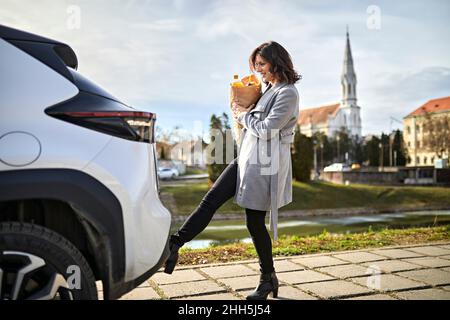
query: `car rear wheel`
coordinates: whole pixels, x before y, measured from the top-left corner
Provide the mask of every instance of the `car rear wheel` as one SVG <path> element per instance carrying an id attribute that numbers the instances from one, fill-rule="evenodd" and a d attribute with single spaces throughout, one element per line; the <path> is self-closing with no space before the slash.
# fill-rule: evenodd
<path id="1" fill-rule="evenodd" d="M 9 222 L 0 224 L 0 300 L 97 300 L 97 292 L 93 273 L 86 260 L 77 248 L 66 239 L 55 232 L 43 227 L 27 223 Z"/>

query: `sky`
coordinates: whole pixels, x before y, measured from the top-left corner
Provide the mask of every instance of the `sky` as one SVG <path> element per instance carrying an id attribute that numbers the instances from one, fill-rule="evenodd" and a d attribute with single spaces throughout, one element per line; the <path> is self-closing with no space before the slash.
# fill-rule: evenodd
<path id="1" fill-rule="evenodd" d="M 284 46 L 291 55 L 296 69 L 304 78 L 296 85 L 300 95 L 300 110 L 340 101 L 341 97 L 340 79 L 343 63 L 346 27 L 348 25 L 357 80 L 357 97 L 361 112 L 363 134 L 378 134 L 402 127 L 402 118 L 429 100 L 450 95 L 450 0 L 419 1 L 415 0 L 381 1 L 347 0 L 336 1 L 322 0 L 309 1 L 296 0 L 274 1 L 244 0 L 0 0 L 0 23 L 61 41 L 70 45 L 78 56 L 80 72 L 126 103 L 136 108 L 157 113 L 157 126 L 166 133 L 178 126 L 182 132 L 194 135 L 207 135 L 211 115 L 226 112 L 230 117 L 228 97 L 229 83 L 235 73 L 243 76 L 249 73 L 248 58 L 253 49 L 265 41 L 274 40 Z"/>

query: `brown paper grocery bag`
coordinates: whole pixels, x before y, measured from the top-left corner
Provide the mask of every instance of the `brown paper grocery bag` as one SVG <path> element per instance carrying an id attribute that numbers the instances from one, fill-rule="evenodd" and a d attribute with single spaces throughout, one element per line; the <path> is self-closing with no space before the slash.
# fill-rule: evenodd
<path id="1" fill-rule="evenodd" d="M 253 105 L 257 103 L 262 94 L 262 87 L 261 83 L 257 77 L 253 74 L 252 74 L 241 79 L 243 86 L 230 86 L 230 108 L 233 102 L 235 102 L 247 109 Z M 233 125 L 236 137 L 236 140 L 239 144 L 240 138 L 240 131 L 243 127 L 233 119 Z"/>
<path id="2" fill-rule="evenodd" d="M 233 102 L 237 102 L 246 108 L 249 108 L 253 104 L 257 102 L 261 95 L 261 84 L 259 80 L 256 76 L 252 74 L 241 79 L 243 86 L 231 86 L 230 93 L 230 106 Z"/>

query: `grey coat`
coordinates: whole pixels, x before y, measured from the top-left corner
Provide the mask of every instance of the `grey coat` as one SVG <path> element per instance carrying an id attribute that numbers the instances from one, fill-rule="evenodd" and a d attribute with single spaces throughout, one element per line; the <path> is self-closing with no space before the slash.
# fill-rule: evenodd
<path id="1" fill-rule="evenodd" d="M 299 112 L 299 96 L 296 86 L 284 83 L 280 83 L 267 90 L 260 99 L 254 109 L 247 113 L 240 114 L 237 120 L 244 126 L 239 145 L 238 156 L 238 175 L 234 202 L 244 208 L 266 211 L 270 210 L 270 227 L 273 231 L 274 240 L 278 238 L 277 231 L 278 209 L 292 201 L 292 173 L 290 147 L 294 137 L 294 130 L 298 120 Z"/>

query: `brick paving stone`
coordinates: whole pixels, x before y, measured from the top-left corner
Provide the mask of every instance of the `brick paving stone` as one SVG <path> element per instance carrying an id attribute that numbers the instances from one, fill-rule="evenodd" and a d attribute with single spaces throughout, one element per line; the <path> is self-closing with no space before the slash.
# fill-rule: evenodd
<path id="1" fill-rule="evenodd" d="M 103 288 L 102 281 L 96 281 L 95 284 L 96 282 L 97 291 L 103 291 Z"/>
<path id="2" fill-rule="evenodd" d="M 368 269 L 369 268 L 358 265 L 350 264 L 352 265 L 333 266 L 317 269 L 318 271 L 326 273 L 331 275 L 335 277 L 344 279 L 345 278 L 352 277 L 363 276 L 368 274 Z"/>
<path id="3" fill-rule="evenodd" d="M 396 300 L 396 299 L 388 295 L 384 294 L 373 294 L 375 295 L 362 296 L 349 298 L 343 299 L 346 300 Z"/>
<path id="4" fill-rule="evenodd" d="M 191 296 L 175 299 L 178 300 L 242 300 L 230 293 L 219 293 L 217 294 L 211 294 L 196 296 Z"/>
<path id="5" fill-rule="evenodd" d="M 369 268 L 370 267 L 377 268 L 379 268 L 375 270 L 379 270 L 384 273 L 388 273 L 400 271 L 411 270 L 422 268 L 422 267 L 405 261 L 397 260 L 388 260 L 386 261 L 380 261 L 365 263 L 363 265 Z"/>
<path id="6" fill-rule="evenodd" d="M 376 254 L 387 257 L 393 259 L 409 258 L 420 257 L 424 255 L 415 252 L 407 251 L 409 250 L 397 249 L 381 249 L 377 250 L 372 250 L 369 252 Z"/>
<path id="7" fill-rule="evenodd" d="M 274 267 L 277 273 L 281 272 L 298 270 L 302 270 L 304 269 L 303 267 L 288 260 L 275 260 L 274 263 Z M 249 266 L 256 270 L 259 270 L 259 264 L 257 263 L 251 263 L 253 264 L 249 264 Z"/>
<path id="8" fill-rule="evenodd" d="M 378 275 L 374 275 L 366 277 L 356 278 L 350 279 L 354 282 L 366 287 L 372 288 L 372 289 L 386 292 L 391 291 L 397 290 L 410 289 L 423 287 L 426 286 L 422 283 L 408 279 L 392 274 L 382 274 Z"/>
<path id="9" fill-rule="evenodd" d="M 258 285 L 260 276 L 256 275 L 254 276 L 237 277 L 233 278 L 226 278 L 218 280 L 220 282 L 230 287 L 234 290 L 253 289 Z"/>
<path id="10" fill-rule="evenodd" d="M 288 286 L 283 286 L 279 288 L 278 297 L 274 298 L 270 295 L 269 300 L 275 299 L 276 300 L 315 300 L 319 299 L 302 291 L 296 288 Z"/>
<path id="11" fill-rule="evenodd" d="M 346 281 L 342 280 L 333 280 L 335 281 L 320 282 L 297 285 L 300 289 L 308 291 L 321 297 L 326 299 L 348 297 L 348 296 L 369 293 L 373 290 L 366 287 L 360 286 L 351 282 Z"/>
<path id="12" fill-rule="evenodd" d="M 422 266 L 427 267 L 435 268 L 442 267 L 450 266 L 450 260 L 442 259 L 435 257 L 424 257 L 422 258 L 417 258 L 403 259 L 403 261 L 404 261 Z"/>
<path id="13" fill-rule="evenodd" d="M 162 285 L 165 284 L 169 284 L 185 282 L 201 280 L 205 280 L 206 278 L 202 275 L 196 271 L 192 269 L 188 269 L 184 270 L 175 270 L 171 275 L 161 272 L 156 273 L 151 279 L 152 280 L 158 284 Z"/>
<path id="14" fill-rule="evenodd" d="M 450 300 L 450 292 L 448 291 L 443 290 L 435 288 L 428 288 L 430 289 L 415 290 L 400 292 L 394 294 L 400 298 L 408 300 Z"/>
<path id="15" fill-rule="evenodd" d="M 309 270 L 305 270 L 301 271 L 287 272 L 282 273 L 278 273 L 277 276 L 279 280 L 290 284 L 297 284 L 310 282 L 330 280 L 333 280 L 333 277 L 315 271 Z"/>
<path id="16" fill-rule="evenodd" d="M 328 299 L 375 300 L 386 299 L 431 299 L 450 300 L 450 243 L 423 245 L 413 247 L 398 247 L 361 250 L 354 252 L 342 252 L 275 259 L 275 267 L 281 284 L 278 300 L 291 299 L 298 300 L 323 298 Z M 238 263 L 198 267 L 192 266 L 181 267 L 171 275 L 159 272 L 132 291 L 122 297 L 123 300 L 146 299 L 162 299 L 154 288 L 155 284 L 169 299 L 215 300 L 213 299 L 228 300 L 245 299 L 246 295 L 252 293 L 259 281 L 259 265 L 252 260 Z M 103 290 L 101 282 L 96 282 L 99 299 L 103 299 Z M 207 279 L 202 273 L 204 272 L 218 282 Z M 304 270 L 305 267 L 316 270 Z M 228 292 L 231 287 L 235 292 Z"/>
<path id="17" fill-rule="evenodd" d="M 309 268 L 314 268 L 330 266 L 346 264 L 348 264 L 349 263 L 330 256 L 317 256 L 315 257 L 305 257 L 293 259 L 291 261 L 305 266 Z"/>
<path id="18" fill-rule="evenodd" d="M 149 287 L 138 287 L 120 298 L 120 300 L 144 300 L 157 299 L 161 299 L 161 298 L 153 288 Z"/>
<path id="19" fill-rule="evenodd" d="M 280 286 L 279 288 L 278 297 L 273 299 L 272 294 L 269 294 L 268 299 L 269 300 L 315 300 L 319 299 L 302 291 L 296 288 L 288 286 Z M 241 296 L 242 294 L 243 299 L 245 299 L 245 297 L 253 292 L 253 290 L 245 290 L 247 291 L 242 291 L 238 292 Z"/>
<path id="20" fill-rule="evenodd" d="M 148 280 L 145 281 L 138 286 L 138 288 L 150 287 L 150 282 L 149 284 Z"/>
<path id="21" fill-rule="evenodd" d="M 450 249 L 446 249 L 433 246 L 425 246 L 421 247 L 416 247 L 408 248 L 407 250 L 419 253 L 424 255 L 431 256 L 449 255 L 450 253 Z"/>
<path id="22" fill-rule="evenodd" d="M 450 285 L 450 273 L 436 269 L 425 269 L 421 270 L 408 271 L 397 273 L 397 275 L 403 276 L 413 280 L 420 281 L 434 286 L 439 285 Z"/>
<path id="23" fill-rule="evenodd" d="M 249 268 L 244 265 L 240 265 L 239 264 L 235 265 L 231 265 L 219 266 L 215 267 L 201 268 L 200 270 L 204 272 L 213 278 L 217 279 L 221 278 L 234 277 L 259 274 L 256 271 Z"/>
<path id="24" fill-rule="evenodd" d="M 337 254 L 333 255 L 334 257 L 347 261 L 354 263 L 360 263 L 374 261 L 387 259 L 385 257 L 368 252 L 348 252 L 350 253 Z"/>
<path id="25" fill-rule="evenodd" d="M 217 292 L 222 292 L 227 291 L 214 282 L 210 280 L 204 280 L 202 281 L 191 282 L 172 284 L 160 285 L 159 288 L 164 292 L 167 297 L 172 298 L 180 297 L 198 294 L 203 294 Z"/>

